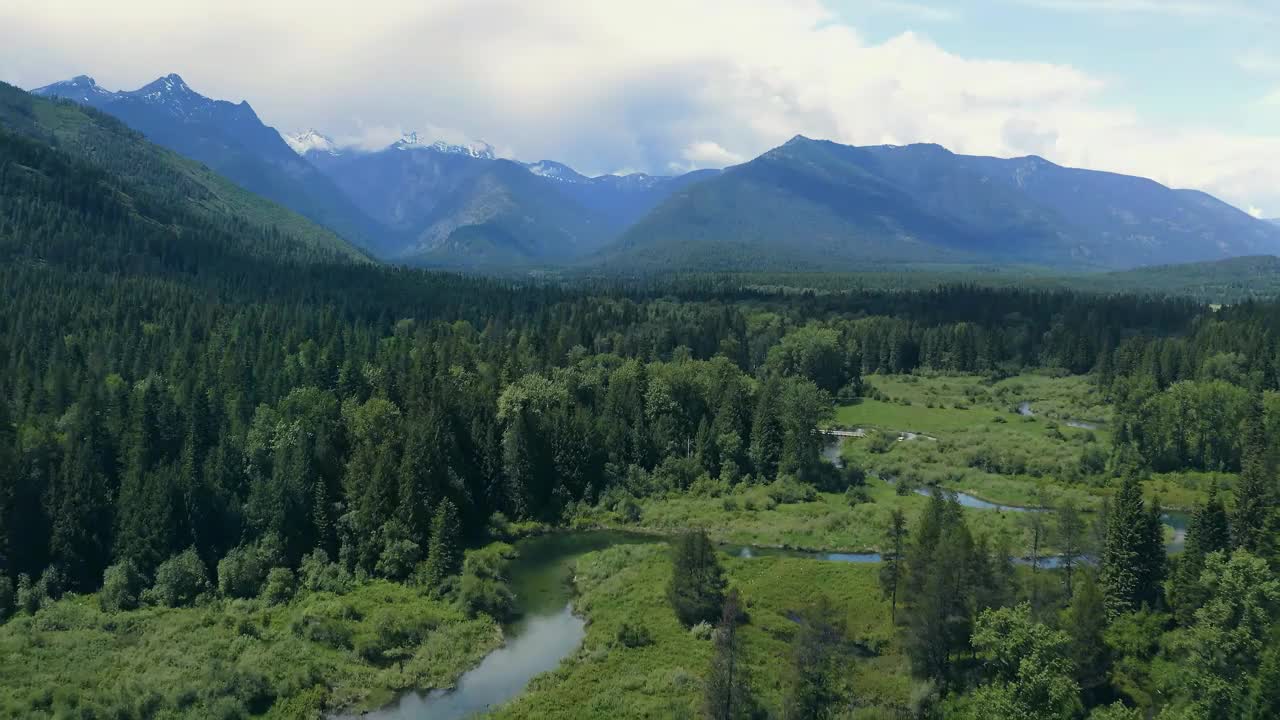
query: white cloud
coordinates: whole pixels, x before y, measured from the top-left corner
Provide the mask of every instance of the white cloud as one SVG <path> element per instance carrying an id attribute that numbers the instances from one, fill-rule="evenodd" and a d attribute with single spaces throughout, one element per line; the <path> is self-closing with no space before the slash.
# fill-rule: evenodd
<path id="1" fill-rule="evenodd" d="M 452 132 L 493 142 L 502 154 L 527 159 L 556 158 L 590 174 L 626 167 L 652 172 L 752 157 L 798 134 L 857 144 L 935 141 L 959 152 L 999 155 L 1039 154 L 1059 163 L 1147 175 L 1167 184 L 1205 189 L 1239 205 L 1280 206 L 1280 134 L 1250 136 L 1192 127 L 1165 127 L 1102 98 L 1108 82 L 1068 65 L 960 57 L 913 32 L 873 44 L 838 19 L 821 0 L 751 0 L 748 12 L 740 0 L 622 0 L 594 3 L 571 0 L 367 0 L 363 3 L 321 4 L 308 0 L 143 1 L 108 3 L 86 0 L 6 0 L 0 3 L 0 77 L 28 88 L 84 72 L 108 87 L 135 87 L 173 70 L 206 95 L 249 100 L 268 123 L 287 129 L 313 127 L 336 138 L 381 145 L 404 130 Z M 1156 0 L 1013 0 L 1153 13 Z M 1174 12 L 1197 13 L 1198 0 L 1173 0 Z"/>
<path id="2" fill-rule="evenodd" d="M 1266 50 L 1255 48 L 1236 55 L 1235 64 L 1244 71 L 1260 75 L 1271 75 L 1280 74 L 1280 56 Z"/>
<path id="3" fill-rule="evenodd" d="M 676 172 L 685 172 L 705 168 L 719 168 L 742 163 L 746 158 L 742 155 L 729 151 L 714 141 L 705 140 L 692 143 L 681 150 L 681 156 L 685 162 L 669 162 L 669 168 Z"/>

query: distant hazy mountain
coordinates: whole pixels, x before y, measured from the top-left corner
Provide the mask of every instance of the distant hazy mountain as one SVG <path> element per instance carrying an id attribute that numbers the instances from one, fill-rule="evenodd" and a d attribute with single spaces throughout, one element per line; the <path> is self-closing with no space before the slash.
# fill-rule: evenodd
<path id="1" fill-rule="evenodd" d="M 853 147 L 798 136 L 779 148 L 672 195 L 601 253 L 597 261 L 616 270 L 678 267 L 704 269 L 855 269 L 878 263 L 1012 262 L 1083 268 L 1121 268 L 1280 252 L 1280 230 L 1201 192 L 1169 189 L 1148 179 L 1062 167 L 1037 157 L 1002 159 L 956 155 L 937 145 Z"/>
<path id="2" fill-rule="evenodd" d="M 352 241 L 377 252 L 383 249 L 385 230 L 364 215 L 334 183 L 291 149 L 274 129 L 264 125 L 247 102 L 235 103 L 210 99 L 192 90 L 177 74 L 169 74 L 135 91 L 113 92 L 100 88 L 92 78 L 83 75 L 31 91 L 35 95 L 68 99 L 111 114 L 155 142 L 206 165 L 250 191 L 277 202 L 327 226 Z"/>
<path id="3" fill-rule="evenodd" d="M 1275 218 L 1277 219 L 1270 219 L 1266 221 L 1269 222 L 1273 224 L 1280 225 L 1280 218 Z"/>
<path id="4" fill-rule="evenodd" d="M 564 164 L 549 160 L 523 164 L 495 157 L 492 147 L 483 143 L 464 145 L 422 141 L 414 132 L 380 151 L 337 147 L 333 141 L 313 130 L 286 137 L 291 147 L 327 175 L 369 216 L 392 231 L 398 242 L 384 250 L 387 258 L 431 265 L 474 267 L 562 264 L 597 251 L 670 194 L 707 173 L 670 177 L 642 175 L 587 177 Z"/>
<path id="5" fill-rule="evenodd" d="M 9 188 L 30 217 L 19 238 L 29 244 L 29 255 L 52 262 L 69 257 L 81 266 L 133 272 L 155 267 L 178 272 L 208 272 L 230 257 L 251 257 L 293 261 L 370 262 L 368 257 L 331 231 L 282 206 L 246 190 L 203 165 L 153 143 L 111 116 L 70 103 L 56 103 L 0 82 L 0 164 L 15 170 Z M 46 235 L 40 230 L 42 221 L 56 230 Z M 92 83 L 81 84 L 86 93 L 95 93 Z"/>

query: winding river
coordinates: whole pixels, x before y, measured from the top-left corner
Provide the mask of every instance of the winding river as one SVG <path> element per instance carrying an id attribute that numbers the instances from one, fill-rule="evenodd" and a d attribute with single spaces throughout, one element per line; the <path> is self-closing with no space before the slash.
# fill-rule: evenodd
<path id="1" fill-rule="evenodd" d="M 458 720 L 479 714 L 518 696 L 535 676 L 552 670 L 579 648 L 586 634 L 586 621 L 572 612 L 572 574 L 575 561 L 584 554 L 616 545 L 662 542 L 661 536 L 619 531 L 597 530 L 554 533 L 522 540 L 515 544 L 518 555 L 510 567 L 510 585 L 517 598 L 518 619 L 504 626 L 504 645 L 486 656 L 479 665 L 463 674 L 454 688 L 407 692 L 385 708 L 358 715 L 333 715 L 329 720 Z M 881 560 L 879 553 L 818 552 L 756 546 L 725 544 L 719 548 L 729 555 L 744 558 L 783 556 L 830 562 L 875 563 Z M 955 493 L 958 501 L 963 507 L 1008 512 L 1039 512 L 1043 509 L 996 504 L 965 493 Z M 1170 551 L 1180 550 L 1187 522 L 1186 513 L 1166 512 L 1163 520 L 1175 530 Z M 824 451 L 824 456 L 833 463 L 840 464 L 840 442 L 833 442 Z M 1040 567 L 1055 568 L 1057 557 L 1040 558 Z M 929 489 L 918 489 L 920 494 L 929 494 Z"/>

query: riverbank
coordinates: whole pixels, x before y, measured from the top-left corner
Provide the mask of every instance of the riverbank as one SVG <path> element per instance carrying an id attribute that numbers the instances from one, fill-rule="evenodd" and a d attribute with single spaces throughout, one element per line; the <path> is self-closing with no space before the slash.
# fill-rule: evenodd
<path id="1" fill-rule="evenodd" d="M 553 671 L 536 678 L 521 696 L 494 711 L 493 717 L 508 719 L 602 717 L 686 717 L 695 715 L 701 698 L 701 682 L 711 651 L 710 640 L 680 627 L 664 595 L 670 574 L 669 555 L 660 544 L 621 545 L 585 555 L 578 561 L 575 581 L 580 592 L 574 606 L 589 620 L 583 645 Z M 781 700 L 781 668 L 787 663 L 788 640 L 795 627 L 791 617 L 802 601 L 827 594 L 843 615 L 853 644 L 868 651 L 853 667 L 849 680 L 861 702 L 869 707 L 904 708 L 910 694 L 910 682 L 890 624 L 887 604 L 882 600 L 876 582 L 877 566 L 829 562 L 779 556 L 748 559 L 726 558 L 724 562 L 729 583 L 743 594 L 751 620 L 742 630 L 749 668 L 755 679 L 756 691 L 767 707 L 777 709 Z M 621 623 L 643 624 L 653 644 L 629 648 L 616 640 Z"/>
<path id="2" fill-rule="evenodd" d="M 19 616 L 0 627 L 0 718 L 40 715 L 110 717 L 237 717 L 263 714 L 272 719 L 313 718 L 325 707 L 375 708 L 384 704 L 406 688 L 448 687 L 501 643 L 500 628 L 488 617 L 469 618 L 450 603 L 430 598 L 407 586 L 378 580 L 357 584 L 348 593 L 302 592 L 286 604 L 269 606 L 257 600 L 215 601 L 189 608 L 145 608 L 115 614 L 99 611 L 96 596 L 68 596 L 29 616 Z"/>

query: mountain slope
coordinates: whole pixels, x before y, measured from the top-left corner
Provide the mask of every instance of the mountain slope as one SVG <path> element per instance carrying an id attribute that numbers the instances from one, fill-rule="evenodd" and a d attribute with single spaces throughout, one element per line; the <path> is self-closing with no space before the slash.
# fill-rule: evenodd
<path id="1" fill-rule="evenodd" d="M 756 159 L 674 194 L 602 252 L 595 262 L 613 269 L 689 268 L 735 270 L 854 270 L 884 263 L 965 262 L 1033 263 L 1066 268 L 1121 268 L 1152 264 L 1190 262 L 1280 251 L 1280 231 L 1203 193 L 1170 189 L 1146 179 L 1061 167 L 1035 157 L 1008 160 L 957 155 L 935 145 L 855 147 L 798 137 Z"/>
<path id="2" fill-rule="evenodd" d="M 193 161 L 151 143 L 112 117 L 77 105 L 40 98 L 0 82 L 0 129 L 6 136 L 8 178 L 25 192 L 57 206 L 80 203 L 69 216 L 95 214 L 105 226 L 120 228 L 123 222 L 139 233 L 139 238 L 120 240 L 138 253 L 142 235 L 164 245 L 205 237 L 206 251 L 226 251 L 245 256 L 279 258 L 294 261 L 322 261 L 369 262 L 367 256 L 333 233 L 287 209 L 247 191 Z M 80 195 L 65 197 L 47 194 L 55 187 L 81 187 Z M 26 226 L 33 216 L 23 222 L 11 218 L 10 231 L 18 235 L 29 232 Z M 93 237 L 107 232 L 88 223 L 81 237 Z M 144 245 L 147 251 L 160 246 Z"/>
<path id="3" fill-rule="evenodd" d="M 308 131 L 287 137 L 290 145 L 335 182 L 361 210 L 396 234 L 400 243 L 384 253 L 390 258 L 423 264 L 478 268 L 538 264 L 560 264 L 594 252 L 679 188 L 718 171 L 707 171 L 675 177 L 641 175 L 586 177 L 564 164 L 549 160 L 524 164 L 495 158 L 489 145 L 466 146 L 421 142 L 414 133 L 382 150 L 370 152 L 339 148 L 319 133 Z"/>
<path id="4" fill-rule="evenodd" d="M 132 92 L 111 92 L 102 88 L 86 75 L 33 90 L 32 94 L 54 98 L 63 98 L 107 112 L 156 143 L 204 164 L 249 191 L 279 203 L 331 229 L 355 243 L 378 253 L 386 242 L 386 230 L 370 219 L 328 178 L 290 148 L 275 130 L 263 124 L 247 102 L 235 103 L 207 98 L 194 91 L 177 74 L 168 75 Z"/>

